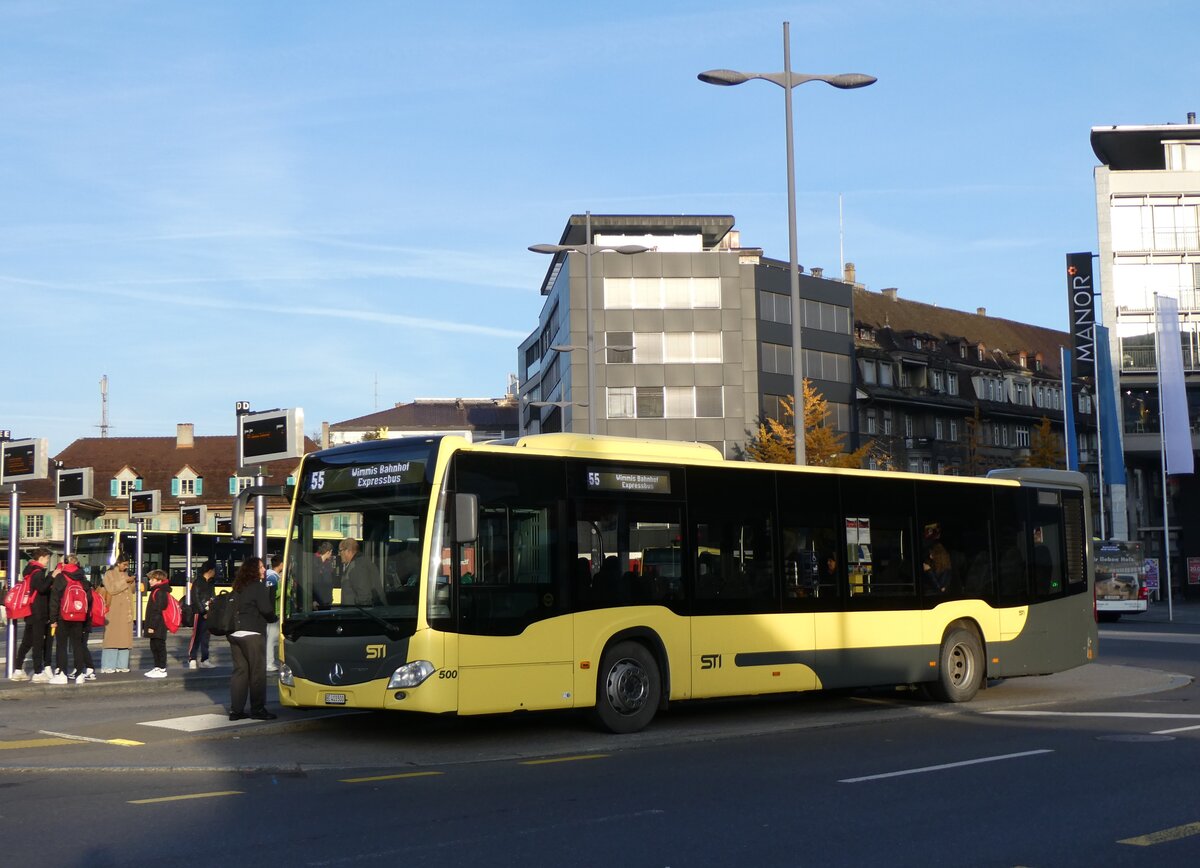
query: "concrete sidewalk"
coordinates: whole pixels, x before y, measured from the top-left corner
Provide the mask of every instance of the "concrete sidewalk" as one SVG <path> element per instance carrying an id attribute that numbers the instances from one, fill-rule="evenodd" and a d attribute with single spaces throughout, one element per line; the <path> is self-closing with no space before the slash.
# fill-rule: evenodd
<path id="1" fill-rule="evenodd" d="M 1200 624 L 1200 599 L 1177 599 L 1169 606 L 1165 600 L 1158 602 L 1150 601 L 1146 613 L 1125 615 L 1121 617 L 1120 623 L 1136 624 L 1140 622 L 1187 624 L 1191 625 Z"/>
<path id="2" fill-rule="evenodd" d="M 99 669 L 103 631 L 91 634 L 88 646 L 96 665 L 96 680 L 82 684 L 53 685 L 27 682 L 13 682 L 2 677 L 8 661 L 0 647 L 0 701 L 57 694 L 70 690 L 126 693 L 131 691 L 156 690 L 200 690 L 227 688 L 232 671 L 229 644 L 224 637 L 210 637 L 210 660 L 216 668 L 191 670 L 187 668 L 188 661 L 187 652 L 191 638 L 191 629 L 183 629 L 167 639 L 168 677 L 161 679 L 146 678 L 144 673 L 154 666 L 148 638 L 134 639 L 130 652 L 130 673 L 102 674 Z M 25 672 L 31 674 L 32 662 L 27 654 Z M 272 684 L 276 674 L 268 671 L 268 687 Z"/>

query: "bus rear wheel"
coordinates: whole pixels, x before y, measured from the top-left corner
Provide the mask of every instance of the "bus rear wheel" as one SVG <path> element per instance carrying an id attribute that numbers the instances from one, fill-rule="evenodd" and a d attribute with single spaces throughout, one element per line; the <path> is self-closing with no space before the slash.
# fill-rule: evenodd
<path id="1" fill-rule="evenodd" d="M 636 642 L 621 642 L 608 649 L 603 656 L 598 678 L 596 704 L 593 710 L 594 721 L 602 728 L 614 733 L 621 734 L 636 732 L 648 725 L 656 714 L 661 696 L 661 676 L 655 658 L 644 645 Z"/>
<path id="2" fill-rule="evenodd" d="M 945 702 L 966 702 L 974 698 L 981 686 L 985 673 L 984 658 L 982 644 L 976 632 L 968 627 L 956 627 L 950 631 L 943 641 L 939 655 L 938 680 L 929 685 L 929 691 L 934 699 Z"/>

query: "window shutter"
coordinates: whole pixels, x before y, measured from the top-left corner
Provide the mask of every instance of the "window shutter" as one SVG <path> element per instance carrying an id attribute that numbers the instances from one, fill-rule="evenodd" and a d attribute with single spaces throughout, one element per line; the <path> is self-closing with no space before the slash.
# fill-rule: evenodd
<path id="1" fill-rule="evenodd" d="M 194 493 L 198 496 L 202 495 L 203 491 L 203 478 L 196 478 L 194 485 Z"/>
<path id="2" fill-rule="evenodd" d="M 119 481 L 116 479 L 111 479 L 110 482 L 110 497 L 114 497 L 114 498 L 119 496 Z"/>
<path id="3" fill-rule="evenodd" d="M 229 479 L 229 493 L 232 495 L 236 495 L 238 492 L 238 485 L 236 476 L 231 476 Z"/>
<path id="4" fill-rule="evenodd" d="M 135 481 L 134 491 L 143 491 L 143 479 L 139 477 Z"/>
<path id="5" fill-rule="evenodd" d="M 180 480 L 177 478 L 172 478 L 171 483 L 171 496 L 178 496 L 180 488 Z"/>
<path id="6" fill-rule="evenodd" d="M 293 475 L 289 475 L 286 480 L 286 484 L 290 486 L 295 486 L 295 478 Z"/>
<path id="7" fill-rule="evenodd" d="M 47 537 L 53 537 L 53 526 L 54 520 L 53 515 L 47 513 L 44 517 L 44 535 Z"/>

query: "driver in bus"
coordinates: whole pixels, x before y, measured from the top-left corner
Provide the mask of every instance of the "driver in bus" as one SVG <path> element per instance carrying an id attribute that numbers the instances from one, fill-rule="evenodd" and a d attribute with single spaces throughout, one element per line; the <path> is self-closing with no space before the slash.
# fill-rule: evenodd
<path id="1" fill-rule="evenodd" d="M 342 563 L 341 601 L 343 605 L 370 606 L 383 603 L 382 593 L 365 559 L 360 556 L 358 540 L 348 536 L 339 543 L 339 557 Z"/>

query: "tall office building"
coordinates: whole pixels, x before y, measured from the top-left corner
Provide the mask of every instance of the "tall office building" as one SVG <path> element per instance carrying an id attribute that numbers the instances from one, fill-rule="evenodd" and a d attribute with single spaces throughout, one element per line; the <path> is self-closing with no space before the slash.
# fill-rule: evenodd
<path id="1" fill-rule="evenodd" d="M 1145 542 L 1148 557 L 1161 557 L 1163 532 L 1159 410 L 1154 310 L 1156 293 L 1178 298 L 1190 424 L 1194 432 L 1200 400 L 1200 126 L 1191 112 L 1185 124 L 1095 127 L 1091 131 L 1092 148 L 1102 164 L 1095 169 L 1103 321 L 1111 327 L 1110 346 L 1114 366 L 1118 369 L 1117 385 L 1128 482 L 1126 492 L 1114 492 L 1114 532 L 1120 535 L 1120 520 L 1128 518 L 1128 538 Z M 1200 539 L 1191 541 L 1177 529 L 1200 526 L 1200 489 L 1194 477 L 1176 477 L 1170 483 L 1172 545 L 1182 557 L 1175 560 L 1186 569 L 1186 556 L 1200 556 Z M 1173 579 L 1177 588 L 1184 573 L 1182 569 Z M 1118 509 L 1118 500 L 1123 498 L 1125 509 Z"/>
<path id="2" fill-rule="evenodd" d="M 761 415 L 777 416 L 781 397 L 792 393 L 793 354 L 788 263 L 763 257 L 761 248 L 743 248 L 730 215 L 571 215 L 558 243 L 566 248 L 592 244 L 589 282 L 588 255 L 573 250 L 555 254 L 540 288 L 544 300 L 537 327 L 520 345 L 518 360 L 521 428 L 525 433 L 564 431 L 711 443 L 729 458 L 738 456 Z M 832 423 L 848 433 L 851 422 L 853 348 L 850 311 L 852 286 L 840 280 L 827 280 L 815 268 L 801 276 L 804 371 L 831 404 Z M 649 250 L 628 255 L 593 248 L 639 246 Z"/>

